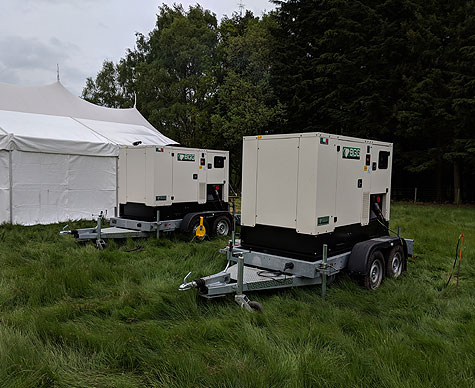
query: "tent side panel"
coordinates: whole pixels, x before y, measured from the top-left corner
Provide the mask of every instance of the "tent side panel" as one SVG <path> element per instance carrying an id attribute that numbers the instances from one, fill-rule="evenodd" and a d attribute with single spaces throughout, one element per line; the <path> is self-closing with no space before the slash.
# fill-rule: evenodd
<path id="1" fill-rule="evenodd" d="M 69 190 L 68 207 L 69 219 L 91 219 L 92 213 L 96 214 L 103 210 L 107 210 L 107 214 L 111 216 L 114 215 L 114 208 L 116 205 L 116 157 L 77 156 L 73 155 L 69 157 L 69 181 L 68 186 Z"/>
<path id="2" fill-rule="evenodd" d="M 10 190 L 9 167 L 9 151 L 2 150 L 0 153 L 0 224 L 10 222 Z"/>
<path id="3" fill-rule="evenodd" d="M 12 160 L 13 178 L 13 223 L 26 225 L 55 223 L 72 219 L 91 219 L 96 205 L 101 209 L 113 209 L 115 202 L 115 169 L 109 166 L 115 166 L 115 157 L 74 156 L 62 154 L 52 154 L 18 151 L 14 150 Z"/>
<path id="4" fill-rule="evenodd" d="M 26 225 L 55 223 L 67 219 L 66 204 L 67 206 L 68 155 L 58 154 L 50 154 L 18 151 L 14 150 L 12 158 L 13 191 L 12 196 L 13 218 L 13 223 Z"/>

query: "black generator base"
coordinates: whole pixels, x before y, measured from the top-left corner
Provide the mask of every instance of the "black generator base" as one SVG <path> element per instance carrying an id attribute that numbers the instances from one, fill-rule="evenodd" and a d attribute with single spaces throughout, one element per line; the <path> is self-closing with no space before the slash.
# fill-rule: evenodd
<path id="1" fill-rule="evenodd" d="M 127 202 L 126 204 L 120 204 L 119 215 L 123 218 L 152 222 L 157 220 L 157 211 L 160 211 L 160 220 L 166 220 L 179 219 L 185 217 L 186 214 L 208 211 L 229 211 L 229 204 L 221 201 L 208 201 L 204 204 L 199 204 L 194 202 L 186 203 L 175 203 L 169 206 L 159 206 L 157 207 L 147 206 L 143 204 Z"/>
<path id="2" fill-rule="evenodd" d="M 350 251 L 355 244 L 369 239 L 388 235 L 387 222 L 385 222 L 386 227 L 380 224 L 377 219 L 372 219 L 368 225 L 364 226 L 357 224 L 339 227 L 332 232 L 315 236 L 298 233 L 293 229 L 255 224 L 255 227 L 241 226 L 241 247 L 247 249 L 271 254 L 300 259 L 306 261 L 315 261 L 322 258 L 323 245 L 327 243 L 328 249 L 328 255 L 331 256 Z"/>

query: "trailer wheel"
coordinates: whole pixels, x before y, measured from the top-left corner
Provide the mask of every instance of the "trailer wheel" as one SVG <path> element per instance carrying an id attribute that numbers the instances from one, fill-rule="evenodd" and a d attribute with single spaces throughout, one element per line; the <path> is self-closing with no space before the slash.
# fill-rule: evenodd
<path id="1" fill-rule="evenodd" d="M 229 218 L 229 217 L 223 215 L 216 218 L 213 224 L 213 233 L 218 236 L 228 236 L 231 230 L 231 222 Z"/>
<path id="2" fill-rule="evenodd" d="M 381 284 L 383 280 L 384 276 L 384 257 L 382 253 L 378 250 L 372 252 L 368 260 L 367 268 L 366 273 L 363 278 L 364 287 L 368 289 L 374 290 L 378 288 Z"/>
<path id="3" fill-rule="evenodd" d="M 253 301 L 249 301 L 249 306 L 254 310 L 261 313 L 263 312 L 263 308 L 261 304 L 259 302 Z"/>
<path id="4" fill-rule="evenodd" d="M 392 278 L 398 278 L 402 273 L 403 269 L 405 265 L 405 260 L 406 260 L 403 247 L 400 245 L 396 245 L 390 250 L 387 261 L 386 266 L 386 276 Z"/>

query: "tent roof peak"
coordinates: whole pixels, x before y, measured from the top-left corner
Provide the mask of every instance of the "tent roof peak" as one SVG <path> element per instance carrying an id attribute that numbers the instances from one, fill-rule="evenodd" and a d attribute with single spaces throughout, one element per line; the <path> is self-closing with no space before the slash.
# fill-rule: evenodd
<path id="1" fill-rule="evenodd" d="M 40 86 L 23 86 L 4 83 L 0 83 L 0 110 L 42 114 L 95 120 L 137 125 L 141 125 L 156 130 L 140 113 L 136 108 L 136 104 L 131 108 L 118 109 L 100 106 L 84 100 L 70 92 L 58 79 L 53 83 Z"/>

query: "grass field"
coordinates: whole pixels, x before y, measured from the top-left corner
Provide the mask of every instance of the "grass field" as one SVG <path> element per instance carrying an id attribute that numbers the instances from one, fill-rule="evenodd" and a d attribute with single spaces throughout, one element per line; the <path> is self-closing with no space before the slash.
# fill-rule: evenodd
<path id="1" fill-rule="evenodd" d="M 201 243 L 187 243 L 175 237 L 129 243 L 119 248 L 113 244 L 104 251 L 98 251 L 92 245 L 78 246 L 72 238 L 57 235 L 60 226 L 0 226 L 0 387 L 373 387 L 475 387 L 475 208 L 395 204 L 392 209 L 391 227 L 402 226 L 404 235 L 415 239 L 415 258 L 408 263 L 408 271 L 401 279 L 385 281 L 376 293 L 362 289 L 345 275 L 330 286 L 326 300 L 321 300 L 319 287 L 255 294 L 251 297 L 264 305 L 264 314 L 243 312 L 231 298 L 209 301 L 197 299 L 194 291 L 179 293 L 177 289 L 187 271 L 193 271 L 193 277 L 210 274 L 222 269 L 226 259 L 217 251 L 226 241 L 217 240 Z M 452 266 L 457 238 L 460 232 L 465 233 L 459 292 L 455 293 L 455 282 L 444 288 Z M 137 244 L 144 245 L 144 250 L 125 252 Z"/>

